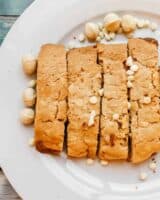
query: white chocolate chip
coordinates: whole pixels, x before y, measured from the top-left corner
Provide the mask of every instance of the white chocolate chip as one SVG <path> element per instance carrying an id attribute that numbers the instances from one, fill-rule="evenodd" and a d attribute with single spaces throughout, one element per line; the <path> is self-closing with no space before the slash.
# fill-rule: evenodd
<path id="1" fill-rule="evenodd" d="M 114 120 L 118 120 L 119 119 L 119 115 L 120 114 L 116 113 L 115 114 L 114 113 L 112 117 L 113 119 Z"/>
<path id="2" fill-rule="evenodd" d="M 94 160 L 89 158 L 86 160 L 87 165 L 92 165 L 94 162 Z"/>
<path id="3" fill-rule="evenodd" d="M 126 61 L 126 65 L 130 67 L 133 65 L 133 60 L 131 56 L 129 56 Z"/>
<path id="4" fill-rule="evenodd" d="M 127 70 L 126 74 L 127 72 L 127 75 L 133 75 L 134 73 L 135 72 L 131 70 Z"/>
<path id="5" fill-rule="evenodd" d="M 137 26 L 139 29 L 144 28 L 145 22 L 146 21 L 142 19 L 138 19 L 137 22 Z"/>
<path id="6" fill-rule="evenodd" d="M 116 36 L 117 35 L 113 32 L 111 32 L 110 34 L 109 32 L 110 39 L 113 40 Z"/>
<path id="7" fill-rule="evenodd" d="M 78 39 L 80 42 L 84 42 L 85 40 L 85 36 L 82 32 L 80 35 L 79 33 Z"/>
<path id="8" fill-rule="evenodd" d="M 86 23 L 85 28 L 85 34 L 87 37 L 89 41 L 95 41 L 96 40 L 99 33 L 99 29 L 97 24 L 89 22 L 90 23 Z"/>
<path id="9" fill-rule="evenodd" d="M 107 166 L 108 165 L 108 161 L 104 160 L 101 160 L 100 163 L 102 166 Z"/>
<path id="10" fill-rule="evenodd" d="M 105 33 L 105 39 L 106 41 L 110 41 L 111 39 L 110 35 L 107 33 Z"/>
<path id="11" fill-rule="evenodd" d="M 90 114 L 89 121 L 88 120 L 88 125 L 89 127 L 94 125 L 94 119 L 96 115 L 96 114 L 95 110 L 92 110 Z"/>
<path id="12" fill-rule="evenodd" d="M 153 22 L 153 23 L 150 24 L 150 28 L 152 31 L 156 31 L 158 27 L 158 25 L 157 24 Z"/>
<path id="13" fill-rule="evenodd" d="M 130 67 L 130 70 L 134 72 L 138 71 L 138 67 L 139 69 L 138 65 L 134 64 Z"/>
<path id="14" fill-rule="evenodd" d="M 97 42 L 101 42 L 101 37 L 99 35 L 96 39 Z"/>
<path id="15" fill-rule="evenodd" d="M 145 172 L 141 172 L 139 176 L 139 178 L 141 181 L 145 181 L 146 180 L 148 176 Z"/>
<path id="16" fill-rule="evenodd" d="M 97 102 L 97 97 L 96 96 L 92 96 L 91 98 L 90 96 L 89 102 L 92 104 L 96 104 Z"/>
<path id="17" fill-rule="evenodd" d="M 31 125 L 34 121 L 34 110 L 30 108 L 25 108 L 21 111 L 20 116 L 20 118 L 21 122 L 25 125 Z"/>
<path id="18" fill-rule="evenodd" d="M 131 108 L 131 104 L 132 103 L 128 102 L 128 110 L 132 109 Z"/>
<path id="19" fill-rule="evenodd" d="M 28 87 L 35 88 L 36 84 L 36 80 L 30 80 L 28 83 Z"/>
<path id="20" fill-rule="evenodd" d="M 32 147 L 35 145 L 35 139 L 34 138 L 30 138 L 28 142 L 29 146 Z"/>
<path id="21" fill-rule="evenodd" d="M 127 77 L 128 81 L 133 81 L 134 80 L 134 76 L 132 75 L 130 75 Z"/>
<path id="22" fill-rule="evenodd" d="M 76 45 L 74 41 L 69 41 L 67 45 L 68 50 L 69 49 L 72 49 L 76 47 Z"/>
<path id="23" fill-rule="evenodd" d="M 106 15 L 104 19 L 104 25 L 107 31 L 112 32 L 117 32 L 119 30 L 121 21 L 120 17 L 116 14 L 114 13 L 110 13 Z"/>
<path id="24" fill-rule="evenodd" d="M 150 21 L 148 20 L 144 20 L 144 27 L 147 28 L 150 26 Z"/>
<path id="25" fill-rule="evenodd" d="M 129 82 L 128 80 L 127 85 L 128 88 L 132 88 L 133 86 L 132 82 L 130 80 Z"/>
<path id="26" fill-rule="evenodd" d="M 29 107 L 33 107 L 35 104 L 36 98 L 36 94 L 34 89 L 32 88 L 26 88 L 23 94 L 23 99 L 25 106 Z"/>
<path id="27" fill-rule="evenodd" d="M 152 103 L 151 102 L 151 98 L 149 96 L 145 96 L 143 99 L 143 103 L 146 104 Z"/>
<path id="28" fill-rule="evenodd" d="M 103 39 L 105 35 L 104 32 L 100 32 L 99 35 L 100 38 Z"/>
<path id="29" fill-rule="evenodd" d="M 150 162 L 149 164 L 149 168 L 154 171 L 157 169 L 157 166 L 155 162 Z"/>
<path id="30" fill-rule="evenodd" d="M 104 94 L 104 89 L 102 87 L 101 90 L 100 88 L 98 92 L 100 96 L 103 96 Z"/>
<path id="31" fill-rule="evenodd" d="M 22 63 L 23 69 L 25 73 L 25 74 L 29 75 L 33 75 L 36 71 L 37 64 L 37 60 L 36 59 L 33 55 L 29 54 L 22 57 Z"/>
<path id="32" fill-rule="evenodd" d="M 133 32 L 136 28 L 136 22 L 135 17 L 134 17 L 130 15 L 125 15 L 122 17 L 122 21 L 121 24 L 124 32 L 126 33 Z"/>

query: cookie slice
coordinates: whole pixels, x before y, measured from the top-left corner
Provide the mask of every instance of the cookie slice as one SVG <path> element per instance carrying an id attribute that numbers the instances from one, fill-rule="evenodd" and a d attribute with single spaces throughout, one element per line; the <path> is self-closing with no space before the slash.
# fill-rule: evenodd
<path id="1" fill-rule="evenodd" d="M 99 154 L 99 158 L 103 160 L 113 160 L 128 159 L 128 145 L 129 123 L 128 105 L 127 82 L 127 78 L 126 71 L 124 63 L 127 57 L 127 44 L 110 44 L 112 45 L 99 44 L 97 48 L 98 48 L 98 59 L 103 69 L 104 94 L 102 101 L 102 108 L 100 130 L 100 139 Z"/>
<path id="2" fill-rule="evenodd" d="M 77 158 L 80 157 L 86 157 L 95 158 L 97 149 L 99 126 L 100 102 L 99 90 L 101 87 L 101 83 L 102 79 L 101 74 L 101 66 L 97 64 L 97 52 L 96 48 L 90 47 L 85 47 L 83 48 L 79 48 L 70 50 L 67 57 L 68 65 L 68 76 L 69 80 L 68 95 L 68 125 L 67 132 L 68 130 L 67 143 L 67 150 L 68 156 Z"/>
<path id="3" fill-rule="evenodd" d="M 61 152 L 63 148 L 64 135 L 66 116 L 66 112 L 67 106 L 66 102 L 67 92 L 67 77 L 66 56 L 66 52 L 63 45 L 59 45 L 47 44 L 43 46 L 42 45 L 38 58 L 37 81 L 37 102 L 36 106 L 35 129 L 35 142 L 37 150 L 41 152 L 48 152 L 52 153 L 57 152 Z"/>
<path id="4" fill-rule="evenodd" d="M 138 66 L 138 71 L 134 75 L 134 79 L 132 82 L 132 88 L 130 89 L 131 113 L 131 135 L 132 139 L 131 148 L 132 152 L 131 153 L 131 159 L 133 163 L 138 163 L 143 161 L 147 159 L 154 153 L 160 151 L 160 123 L 159 96 L 160 98 L 159 91 L 159 86 L 160 86 L 158 70 L 158 49 L 157 42 L 152 39 L 130 39 L 128 43 L 129 53 L 132 57 L 134 61 L 133 63 Z"/>

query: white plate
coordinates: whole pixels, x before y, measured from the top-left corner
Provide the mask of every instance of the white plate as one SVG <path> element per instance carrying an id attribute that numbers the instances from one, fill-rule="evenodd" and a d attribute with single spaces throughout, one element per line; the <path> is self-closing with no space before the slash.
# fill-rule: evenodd
<path id="1" fill-rule="evenodd" d="M 136 0 L 132 1 L 124 0 L 92 0 L 80 1 L 74 0 L 70 1 L 62 0 L 39 0 L 34 2 L 30 8 L 21 16 L 7 36 L 0 50 L 0 60 L 1 64 L 0 73 L 0 103 L 1 113 L 0 117 L 1 125 L 0 154 L 0 160 L 2 168 L 12 184 L 22 198 L 26 200 L 76 200 L 94 199 L 98 200 L 133 199 L 147 200 L 151 198 L 155 200 L 160 198 L 160 173 L 153 174 L 148 168 L 148 162 L 138 166 L 134 166 L 127 162 L 119 163 L 111 163 L 106 167 L 102 167 L 98 162 L 91 166 L 87 166 L 84 161 L 74 161 L 66 159 L 64 154 L 60 157 L 56 157 L 43 155 L 28 147 L 28 140 L 33 134 L 33 129 L 23 127 L 19 122 L 19 112 L 23 106 L 21 99 L 21 94 L 27 83 L 27 78 L 22 71 L 20 62 L 21 56 L 29 52 L 37 53 L 41 44 L 48 42 L 66 42 L 71 39 L 72 35 L 77 33 L 82 28 L 85 21 L 102 19 L 102 16 L 109 11 L 116 11 L 122 13 L 127 13 L 131 12 L 136 15 L 153 20 L 160 24 L 159 10 L 160 6 L 160 0 Z M 138 176 L 141 171 L 147 171 L 149 176 L 147 181 L 142 183 L 138 180 Z M 159 37 L 147 30 L 138 32 L 136 36 L 146 36 Z M 117 37 L 116 43 L 125 39 L 122 37 Z"/>

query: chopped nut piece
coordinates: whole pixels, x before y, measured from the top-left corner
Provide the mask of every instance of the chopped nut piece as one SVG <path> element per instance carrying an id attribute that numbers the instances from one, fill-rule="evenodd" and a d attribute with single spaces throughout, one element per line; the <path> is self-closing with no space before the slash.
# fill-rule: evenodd
<path id="1" fill-rule="evenodd" d="M 157 169 L 157 166 L 155 162 L 150 162 L 149 164 L 149 168 L 154 171 Z"/>
<path id="2" fill-rule="evenodd" d="M 133 75 L 134 73 L 135 72 L 131 70 L 127 70 L 126 74 L 127 72 L 127 75 Z"/>
<path id="3" fill-rule="evenodd" d="M 114 114 L 113 115 L 113 120 L 118 120 L 119 119 L 119 115 L 120 114 L 116 113 Z"/>
<path id="4" fill-rule="evenodd" d="M 95 41 L 96 40 L 99 33 L 99 29 L 97 24 L 89 22 L 90 23 L 86 23 L 85 28 L 85 34 L 87 37 L 89 41 Z"/>
<path id="5" fill-rule="evenodd" d="M 134 80 L 134 76 L 133 75 L 129 75 L 127 79 L 129 80 L 127 81 L 133 81 Z"/>
<path id="6" fill-rule="evenodd" d="M 110 32 L 112 33 L 109 33 L 110 38 L 112 41 L 115 37 L 117 35 L 113 32 Z"/>
<path id="7" fill-rule="evenodd" d="M 134 31 L 136 28 L 136 22 L 135 17 L 134 17 L 130 15 L 124 15 L 122 18 L 122 24 L 121 22 L 123 30 L 125 33 L 129 33 Z"/>
<path id="8" fill-rule="evenodd" d="M 97 24 L 100 31 L 104 30 L 103 29 L 103 23 L 99 22 Z"/>
<path id="9" fill-rule="evenodd" d="M 145 127 L 146 127 L 150 124 L 147 122 L 140 122 L 140 126 Z"/>
<path id="10" fill-rule="evenodd" d="M 101 160 L 100 163 L 102 166 L 107 166 L 108 165 L 108 161 L 104 160 Z"/>
<path id="11" fill-rule="evenodd" d="M 33 147 L 35 144 L 35 139 L 34 138 L 30 138 L 28 143 L 29 145 L 29 146 Z"/>
<path id="12" fill-rule="evenodd" d="M 100 32 L 99 35 L 100 38 L 103 39 L 105 35 L 104 32 Z"/>
<path id="13" fill-rule="evenodd" d="M 137 27 L 140 28 L 144 28 L 145 22 L 146 21 L 142 19 L 138 19 L 137 22 Z"/>
<path id="14" fill-rule="evenodd" d="M 102 87 L 101 90 L 100 88 L 98 92 L 100 96 L 103 96 L 104 92 L 104 89 Z"/>
<path id="15" fill-rule="evenodd" d="M 88 125 L 89 127 L 94 125 L 94 119 L 96 115 L 96 112 L 93 110 L 92 109 L 88 123 Z"/>
<path id="16" fill-rule="evenodd" d="M 153 31 L 156 31 L 158 27 L 159 26 L 155 23 L 151 23 L 150 25 L 150 29 Z"/>
<path id="17" fill-rule="evenodd" d="M 99 35 L 96 39 L 97 42 L 101 42 L 101 37 Z"/>
<path id="18" fill-rule="evenodd" d="M 128 102 L 128 110 L 132 109 L 131 108 L 131 104 L 132 103 Z"/>
<path id="19" fill-rule="evenodd" d="M 86 160 L 87 165 L 92 165 L 94 162 L 94 160 L 89 158 L 89 159 Z"/>
<path id="20" fill-rule="evenodd" d="M 130 67 L 133 65 L 133 60 L 131 56 L 129 56 L 126 61 L 126 65 Z"/>
<path id="21" fill-rule="evenodd" d="M 97 102 L 97 97 L 96 96 L 92 96 L 91 98 L 90 96 L 89 102 L 92 104 L 96 104 Z"/>
<path id="22" fill-rule="evenodd" d="M 146 180 L 148 176 L 145 172 L 141 172 L 139 176 L 139 178 L 141 181 L 145 181 Z"/>
<path id="23" fill-rule="evenodd" d="M 138 69 L 139 68 L 138 65 L 135 64 L 130 67 L 131 71 L 136 72 Z"/>
<path id="24" fill-rule="evenodd" d="M 80 42 L 84 42 L 85 40 L 85 36 L 82 32 L 78 37 L 78 39 Z"/>
<path id="25" fill-rule="evenodd" d="M 112 32 L 117 32 L 119 30 L 121 21 L 120 17 L 116 14 L 114 13 L 110 13 L 106 15 L 104 19 L 104 25 L 107 31 Z"/>
<path id="26" fill-rule="evenodd" d="M 36 85 L 36 80 L 30 80 L 28 83 L 28 87 L 34 88 Z"/>
<path id="27" fill-rule="evenodd" d="M 110 41 L 111 39 L 110 35 L 107 33 L 105 35 L 105 39 L 106 41 Z"/>
<path id="28" fill-rule="evenodd" d="M 143 103 L 146 104 L 152 103 L 151 102 L 151 98 L 149 96 L 145 96 L 143 99 Z"/>
<path id="29" fill-rule="evenodd" d="M 129 82 L 128 80 L 127 85 L 128 88 L 132 88 L 133 86 L 132 82 L 130 80 Z"/>

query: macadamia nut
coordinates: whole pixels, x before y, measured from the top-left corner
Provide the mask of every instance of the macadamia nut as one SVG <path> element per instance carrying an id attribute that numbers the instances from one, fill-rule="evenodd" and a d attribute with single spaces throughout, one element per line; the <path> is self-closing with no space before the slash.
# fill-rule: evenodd
<path id="1" fill-rule="evenodd" d="M 85 34 L 89 41 L 96 41 L 97 37 L 99 33 L 99 29 L 97 24 L 89 22 L 90 23 L 86 23 L 85 28 Z"/>
<path id="2" fill-rule="evenodd" d="M 122 17 L 122 21 L 121 24 L 124 32 L 127 33 L 133 32 L 136 28 L 136 21 L 135 17 L 134 17 L 130 15 L 125 15 Z"/>
<path id="3" fill-rule="evenodd" d="M 120 27 L 121 21 L 120 17 L 116 14 L 114 13 L 110 13 L 106 15 L 104 19 L 104 27 L 105 27 L 107 31 L 112 32 L 116 32 L 118 31 Z"/>
<path id="4" fill-rule="evenodd" d="M 26 75 L 33 75 L 36 71 L 37 60 L 36 59 L 33 55 L 29 54 L 22 57 L 22 63 L 23 69 Z"/>

